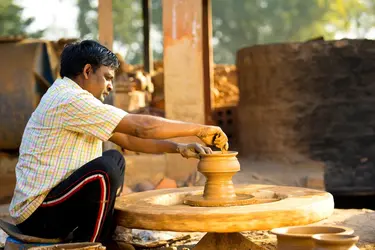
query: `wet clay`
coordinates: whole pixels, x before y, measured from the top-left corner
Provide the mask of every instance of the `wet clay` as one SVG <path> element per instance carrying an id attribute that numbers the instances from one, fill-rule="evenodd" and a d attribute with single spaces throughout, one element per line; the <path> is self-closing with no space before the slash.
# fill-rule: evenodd
<path id="1" fill-rule="evenodd" d="M 211 154 L 201 154 L 201 158 L 198 164 L 198 171 L 202 173 L 206 178 L 203 195 L 193 195 L 188 197 L 184 200 L 184 204 L 195 206 L 206 206 L 211 207 L 247 205 L 254 203 L 253 196 L 246 194 L 236 194 L 232 179 L 233 175 L 237 173 L 240 169 L 240 165 L 237 156 L 238 152 L 228 151 L 222 151 L 218 152 L 214 152 Z"/>
<path id="2" fill-rule="evenodd" d="M 359 239 L 359 237 L 354 235 L 345 235 L 325 234 L 318 234 L 313 236 L 312 238 L 314 246 L 313 250 L 359 250 L 359 248 L 355 245 Z"/>
<path id="3" fill-rule="evenodd" d="M 277 236 L 277 250 L 313 250 L 314 246 L 313 235 L 320 234 L 320 235 L 324 234 L 337 235 L 349 235 L 353 234 L 353 230 L 349 228 L 337 226 L 299 226 L 295 227 L 276 228 L 270 231 Z"/>

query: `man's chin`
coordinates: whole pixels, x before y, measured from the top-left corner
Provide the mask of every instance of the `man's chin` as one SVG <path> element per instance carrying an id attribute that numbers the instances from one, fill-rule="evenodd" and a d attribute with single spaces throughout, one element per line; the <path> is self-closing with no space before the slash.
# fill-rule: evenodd
<path id="1" fill-rule="evenodd" d="M 104 102 L 105 98 L 104 96 L 99 96 L 101 97 L 97 97 L 98 100 L 102 102 Z"/>

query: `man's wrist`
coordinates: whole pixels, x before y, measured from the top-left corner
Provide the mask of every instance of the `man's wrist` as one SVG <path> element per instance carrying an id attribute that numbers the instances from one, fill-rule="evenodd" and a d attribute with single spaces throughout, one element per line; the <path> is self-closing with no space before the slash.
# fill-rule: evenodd
<path id="1" fill-rule="evenodd" d="M 204 129 L 202 129 L 206 126 L 204 125 L 198 124 L 195 129 L 194 131 L 194 135 L 199 138 L 203 137 L 204 131 L 203 133 Z"/>

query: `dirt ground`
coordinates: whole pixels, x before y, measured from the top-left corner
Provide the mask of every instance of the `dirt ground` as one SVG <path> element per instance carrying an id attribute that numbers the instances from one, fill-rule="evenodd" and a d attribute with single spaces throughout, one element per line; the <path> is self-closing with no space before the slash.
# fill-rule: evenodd
<path id="1" fill-rule="evenodd" d="M 375 211 L 364 209 L 335 209 L 334 214 L 329 218 L 314 224 L 319 225 L 337 225 L 349 227 L 354 230 L 354 234 L 358 235 L 360 239 L 357 245 L 361 250 L 371 250 L 375 249 Z M 140 230 L 124 230 L 120 228 L 117 231 L 116 239 L 129 241 L 129 232 L 134 238 L 147 234 L 154 234 L 154 238 L 172 238 L 184 236 L 189 236 L 188 240 L 178 242 L 170 245 L 169 247 L 175 247 L 180 250 L 184 249 L 185 250 L 192 249 L 197 242 L 204 236 L 204 233 L 184 233 L 164 232 L 160 232 Z M 267 231 L 253 231 L 251 232 L 242 232 L 243 235 L 256 244 L 257 248 L 252 250 L 276 250 L 276 237 Z M 3 204 L 0 208 L 0 217 L 4 218 L 7 217 L 7 206 Z M 0 230 L 0 249 L 6 238 L 6 234 Z M 166 247 L 161 248 L 153 248 L 156 249 L 166 249 Z"/>
<path id="2" fill-rule="evenodd" d="M 312 225 L 336 225 L 348 227 L 354 229 L 354 234 L 359 236 L 360 239 L 357 245 L 361 250 L 371 250 L 375 249 L 375 236 L 374 232 L 375 226 L 375 211 L 366 209 L 335 209 L 333 215 L 328 218 Z M 141 242 L 140 235 L 145 235 L 154 233 L 156 238 L 168 237 L 175 237 L 175 238 L 189 235 L 190 238 L 186 240 L 177 242 L 169 245 L 170 249 L 174 249 L 171 247 L 175 247 L 179 250 L 188 250 L 193 249 L 194 245 L 204 236 L 204 233 L 182 233 L 164 232 L 164 235 L 160 235 L 160 232 L 152 231 L 133 230 L 132 236 L 129 236 L 130 232 L 126 232 L 122 229 L 117 230 L 117 239 L 122 240 L 120 239 L 130 242 L 128 239 L 132 237 L 139 240 L 135 240 L 132 242 Z M 242 234 L 254 243 L 254 249 L 250 250 L 276 250 L 277 241 L 275 236 L 269 233 L 269 231 L 252 231 L 250 232 L 242 232 Z M 161 250 L 167 248 L 155 248 Z M 140 248 L 144 250 L 148 248 Z M 143 241 L 144 243 L 148 241 Z"/>

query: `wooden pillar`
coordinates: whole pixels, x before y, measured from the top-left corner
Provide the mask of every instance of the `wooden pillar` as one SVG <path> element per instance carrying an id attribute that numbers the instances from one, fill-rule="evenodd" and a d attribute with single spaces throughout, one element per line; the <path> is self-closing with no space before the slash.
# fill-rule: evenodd
<path id="1" fill-rule="evenodd" d="M 212 125 L 214 123 L 212 119 L 213 95 L 211 88 L 213 88 L 214 82 L 213 58 L 212 35 L 212 15 L 211 0 L 202 0 L 202 36 L 203 56 L 204 92 L 205 114 L 205 120 L 206 124 Z"/>
<path id="2" fill-rule="evenodd" d="M 143 38 L 144 36 L 143 45 L 143 56 L 144 68 L 146 72 L 151 73 L 153 72 L 153 59 L 152 48 L 150 40 L 150 30 L 152 17 L 151 14 L 151 10 L 152 6 L 151 4 L 151 0 L 142 0 L 142 5 L 143 25 Z"/>
<path id="3" fill-rule="evenodd" d="M 212 46 L 210 45 L 211 37 L 208 33 L 211 28 L 209 15 L 210 11 L 209 0 L 163 0 L 163 20 L 164 42 L 164 79 L 165 89 L 166 115 L 168 118 L 201 123 L 205 123 L 206 108 L 206 103 L 211 101 L 210 95 L 205 92 L 210 88 L 212 73 Z"/>
<path id="4" fill-rule="evenodd" d="M 113 28 L 112 7 L 112 0 L 99 0 L 98 11 L 98 21 L 99 39 L 100 43 L 107 47 L 108 49 L 112 50 L 113 44 Z"/>
<path id="5" fill-rule="evenodd" d="M 163 0 L 163 18 L 164 52 L 164 74 L 165 104 L 166 118 L 203 124 L 207 123 L 207 117 L 211 115 L 211 107 L 210 88 L 212 76 L 212 66 L 211 25 L 210 10 L 211 6 L 209 0 Z M 170 169 L 169 174 L 174 176 L 177 171 L 181 175 L 186 172 L 195 170 L 197 161 L 193 160 L 186 160 L 179 156 L 168 155 L 167 165 L 167 169 Z M 191 142 L 197 138 L 187 138 L 186 140 Z"/>
<path id="6" fill-rule="evenodd" d="M 99 38 L 99 42 L 106 47 L 111 50 L 112 50 L 113 44 L 113 28 L 112 5 L 112 0 L 99 0 L 98 9 L 98 22 Z M 109 141 L 103 143 L 103 151 L 105 151 L 111 149 L 117 148 L 117 146 L 113 143 Z M 108 104 L 113 105 L 114 101 L 114 99 L 113 101 L 114 95 L 112 91 L 109 96 L 106 98 L 105 103 Z"/>

